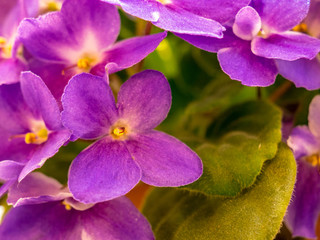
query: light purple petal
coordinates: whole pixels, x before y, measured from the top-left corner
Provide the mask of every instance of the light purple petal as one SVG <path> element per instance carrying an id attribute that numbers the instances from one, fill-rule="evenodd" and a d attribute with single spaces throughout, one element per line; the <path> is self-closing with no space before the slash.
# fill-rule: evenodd
<path id="1" fill-rule="evenodd" d="M 168 35 L 165 31 L 161 33 L 155 34 L 147 36 L 140 37 L 136 37 L 118 42 L 105 52 L 104 53 L 105 56 L 103 61 L 97 66 L 92 69 L 91 73 L 102 76 L 106 71 L 110 74 L 130 67 L 144 59 L 147 55 L 154 51 L 162 40 Z"/>
<path id="2" fill-rule="evenodd" d="M 320 88 L 320 63 L 317 57 L 311 60 L 305 59 L 299 59 L 295 61 L 291 61 L 275 60 L 280 74 L 294 83 L 296 87 L 303 87 L 309 90 L 314 90 Z"/>
<path id="3" fill-rule="evenodd" d="M 41 168 L 46 161 L 48 159 L 56 154 L 59 150 L 69 139 L 71 134 L 68 130 L 61 130 L 59 131 L 50 133 L 47 141 L 38 146 L 37 147 L 32 154 L 32 155 L 21 172 L 21 173 L 19 177 L 19 181 L 20 181 L 28 174 L 34 170 L 38 168 Z"/>
<path id="4" fill-rule="evenodd" d="M 3 181 L 13 180 L 17 180 L 19 175 L 21 171 L 25 164 L 9 160 L 3 160 L 5 161 L 0 161 L 0 179 Z"/>
<path id="5" fill-rule="evenodd" d="M 318 218 L 320 211 L 320 176 L 318 167 L 313 167 L 309 164 L 302 160 L 298 160 L 297 180 L 293 197 L 289 206 L 286 214 L 285 221 L 288 227 L 291 231 L 294 237 L 300 236 L 302 237 L 315 239 L 316 237 L 315 231 Z"/>
<path id="6" fill-rule="evenodd" d="M 227 0 L 229 1 L 221 0 L 196 0 L 198 1 L 192 0 L 171 0 L 174 4 L 186 10 L 198 15 L 215 20 L 222 24 L 229 22 L 227 21 L 233 20 L 237 12 L 243 7 L 247 6 L 250 2 L 250 0 Z"/>
<path id="7" fill-rule="evenodd" d="M 164 75 L 160 72 L 152 70 L 146 70 L 133 76 L 122 85 L 118 94 L 118 105 L 119 117 L 125 120 L 134 131 L 143 131 L 152 129 L 161 123 L 166 117 L 170 109 L 171 103 L 171 93 L 170 86 Z"/>
<path id="8" fill-rule="evenodd" d="M 129 199 L 122 197 L 110 201 L 98 204 L 84 212 L 81 212 L 81 219 L 83 227 L 84 236 L 88 236 L 88 239 L 100 240 L 104 240 L 108 239 L 113 240 L 119 239 L 124 240 L 153 240 L 154 238 L 150 225 L 147 220 L 134 206 Z"/>
<path id="9" fill-rule="evenodd" d="M 158 21 L 159 17 L 159 11 L 157 2 L 153 1 L 141 0 L 119 0 L 115 3 L 115 0 L 102 0 L 104 1 L 112 4 L 120 4 L 123 10 L 129 14 L 145 20 L 148 21 Z"/>
<path id="10" fill-rule="evenodd" d="M 306 16 L 308 12 L 309 8 L 310 2 L 309 0 L 253 0 L 251 4 L 258 12 L 262 20 L 263 29 L 267 32 L 283 32 L 291 29 L 295 26 L 299 24 Z"/>
<path id="11" fill-rule="evenodd" d="M 171 136 L 161 132 L 155 131 L 151 131 L 151 132 L 134 136 L 135 137 L 127 141 L 127 146 L 131 154 L 142 170 L 142 181 L 148 184 L 162 187 L 186 185 L 195 181 L 202 175 L 202 163 L 200 158 L 188 146 Z"/>
<path id="12" fill-rule="evenodd" d="M 173 4 L 163 5 L 159 3 L 159 13 L 160 17 L 158 21 L 152 23 L 160 28 L 177 33 L 189 34 L 194 35 L 200 35 L 219 38 L 223 38 L 223 33 L 222 33 L 225 29 L 221 24 L 213 20 L 202 17 L 197 15 L 178 7 Z"/>
<path id="13" fill-rule="evenodd" d="M 219 50 L 218 54 L 218 58 L 221 67 L 224 72 L 229 75 L 231 79 L 241 81 L 242 84 L 248 86 L 259 86 L 263 87 L 268 86 L 274 83 L 276 76 L 278 72 L 273 60 L 271 60 L 257 56 L 252 53 L 249 44 L 242 45 L 235 47 L 227 48 Z"/>
<path id="14" fill-rule="evenodd" d="M 12 209 L 7 213 L 0 227 L 0 239 L 7 240 L 17 239 L 22 240 L 40 239 L 53 240 L 69 240 L 82 239 L 81 234 L 81 228 L 79 225 L 79 217 L 76 211 L 73 210 L 67 211 L 61 202 L 50 202 L 50 203 L 31 205 L 20 206 Z"/>
<path id="15" fill-rule="evenodd" d="M 35 116 L 41 119 L 45 122 L 46 126 L 49 130 L 57 130 L 63 127 L 62 126 L 60 116 L 60 112 L 59 108 L 55 99 L 52 95 L 50 91 L 40 77 L 30 72 L 23 72 L 20 79 L 21 85 L 21 89 L 24 99 L 28 106 L 33 112 L 34 116 Z"/>
<path id="16" fill-rule="evenodd" d="M 86 73 L 78 74 L 70 80 L 65 90 L 62 100 L 63 107 L 62 118 L 63 125 L 72 131 L 73 134 L 77 137 L 85 139 L 93 139 L 109 133 L 110 131 L 110 126 L 118 119 L 115 101 L 112 92 L 109 86 L 103 78 L 91 75 Z"/>
<path id="17" fill-rule="evenodd" d="M 305 58 L 312 59 L 317 55 L 320 50 L 320 40 L 311 37 L 305 34 L 300 33 L 296 32 L 288 32 L 280 34 L 273 34 L 266 38 L 258 37 L 254 38 L 251 45 L 252 52 L 257 55 L 262 57 L 274 59 L 279 59 L 283 60 L 292 61 L 296 60 L 300 58 Z"/>
<path id="18" fill-rule="evenodd" d="M 320 143 L 318 139 L 311 133 L 307 126 L 299 126 L 295 128 L 294 128 L 287 142 L 289 147 L 293 150 L 294 155 L 296 159 L 298 159 L 304 156 L 309 156 L 315 154 L 320 148 Z"/>
<path id="19" fill-rule="evenodd" d="M 114 6 L 105 3 L 98 0 L 65 0 L 60 12 L 54 12 L 41 16 L 36 19 L 26 19 L 20 24 L 19 31 L 19 38 L 31 54 L 38 58 L 45 60 L 59 62 L 67 62 L 71 64 L 76 64 L 79 59 L 85 54 L 98 54 L 104 49 L 111 45 L 116 39 L 118 35 L 120 26 L 119 14 Z"/>
<path id="20" fill-rule="evenodd" d="M 261 20 L 259 14 L 252 7 L 248 6 L 243 8 L 236 14 L 235 21 L 233 25 L 233 31 L 235 35 L 244 40 L 250 40 L 258 34 L 261 28 Z"/>
<path id="21" fill-rule="evenodd" d="M 320 139 L 320 95 L 318 95 L 314 97 L 309 106 L 308 124 L 310 130 L 313 135 Z"/>
<path id="22" fill-rule="evenodd" d="M 58 201 L 72 196 L 70 192 L 62 189 L 63 187 L 59 182 L 52 178 L 46 176 L 41 173 L 38 172 L 30 174 L 24 179 L 19 183 L 17 182 L 9 189 L 8 194 L 7 203 L 15 207 L 23 205 L 38 204 L 54 201 Z"/>
<path id="23" fill-rule="evenodd" d="M 15 59 L 12 58 L 8 59 L 0 59 L 0 74 L 1 78 L 0 81 L 0 85 L 3 84 L 10 84 L 14 83 L 19 82 L 20 75 L 21 71 L 26 70 L 26 67 L 24 63 L 22 63 L 19 59 Z"/>
<path id="24" fill-rule="evenodd" d="M 68 186 L 75 199 L 84 203 L 93 203 L 105 201 L 121 196 L 129 192 L 139 181 L 141 177 L 141 171 L 140 169 L 133 160 L 123 141 L 112 141 L 108 138 L 103 138 L 81 152 L 74 160 L 70 168 Z"/>
<path id="25" fill-rule="evenodd" d="M 206 51 L 213 52 L 218 52 L 220 49 L 235 46 L 244 42 L 244 41 L 234 35 L 232 30 L 231 28 L 227 28 L 222 39 L 219 39 L 211 37 L 199 36 L 183 34 L 179 34 L 175 33 L 175 35 L 181 38 L 191 44 L 197 47 Z"/>
<path id="26" fill-rule="evenodd" d="M 320 38 L 320 13 L 319 15 L 320 9 L 320 1 L 314 0 L 312 0 L 308 14 L 305 20 L 304 21 L 307 25 L 307 30 L 310 35 L 317 38 Z"/>

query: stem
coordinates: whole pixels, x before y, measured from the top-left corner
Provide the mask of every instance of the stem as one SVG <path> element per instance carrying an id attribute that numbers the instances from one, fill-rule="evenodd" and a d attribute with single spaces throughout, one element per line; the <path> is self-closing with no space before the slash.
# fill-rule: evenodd
<path id="1" fill-rule="evenodd" d="M 152 28 L 152 24 L 151 22 L 147 22 L 145 27 L 144 36 L 150 35 Z M 142 60 L 137 64 L 136 64 L 135 68 L 135 72 L 140 72 L 142 70 L 144 63 L 144 59 Z"/>
<path id="2" fill-rule="evenodd" d="M 287 81 L 285 82 L 276 90 L 269 96 L 269 100 L 273 102 L 277 101 L 281 96 L 282 96 L 291 88 L 292 84 L 291 82 Z"/>
<path id="3" fill-rule="evenodd" d="M 257 87 L 257 99 L 260 100 L 262 99 L 262 94 L 261 87 Z"/>

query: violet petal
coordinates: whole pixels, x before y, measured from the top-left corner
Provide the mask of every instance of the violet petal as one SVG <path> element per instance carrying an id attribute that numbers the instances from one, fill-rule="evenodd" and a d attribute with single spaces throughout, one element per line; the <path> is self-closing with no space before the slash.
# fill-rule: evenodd
<path id="1" fill-rule="evenodd" d="M 105 82 L 103 78 L 91 75 L 86 73 L 77 75 L 71 79 L 66 87 L 62 100 L 63 109 L 62 116 L 62 121 L 64 126 L 71 130 L 73 134 L 77 137 L 85 139 L 94 139 L 106 134 L 109 134 L 110 126 L 117 120 L 118 116 L 114 98 L 110 86 Z"/>
<path id="2" fill-rule="evenodd" d="M 144 131 L 152 129 L 161 123 L 166 117 L 170 109 L 171 103 L 171 93 L 170 86 L 164 75 L 160 72 L 152 70 L 146 70 L 133 76 L 122 85 L 118 94 L 118 104 L 119 118 L 121 118 L 128 122 L 129 126 L 135 131 Z"/>
<path id="3" fill-rule="evenodd" d="M 202 175 L 202 163 L 200 158 L 185 144 L 173 137 L 164 133 L 152 130 L 152 131 L 147 133 L 136 135 L 127 141 L 127 146 L 134 159 L 142 170 L 142 181 L 148 184 L 162 187 L 186 185 L 195 181 Z"/>
<path id="4" fill-rule="evenodd" d="M 259 56 L 267 58 L 275 59 L 279 59 L 283 60 L 292 61 L 302 58 L 312 59 L 317 55 L 320 50 L 320 40 L 301 33 L 295 32 L 288 32 L 280 34 L 271 34 L 268 38 L 257 37 L 252 40 L 251 48 L 253 53 Z"/>
<path id="5" fill-rule="evenodd" d="M 218 58 L 221 67 L 224 72 L 229 75 L 231 79 L 241 81 L 242 84 L 248 86 L 259 86 L 263 87 L 268 86 L 274 83 L 276 76 L 278 72 L 275 64 L 273 60 L 268 59 L 257 56 L 252 53 L 249 45 L 241 45 L 236 47 L 232 47 L 219 50 L 218 54 Z"/>
<path id="6" fill-rule="evenodd" d="M 290 136 L 287 141 L 288 145 L 293 151 L 295 158 L 298 159 L 304 156 L 309 156 L 315 154 L 318 150 L 320 146 L 320 143 L 318 139 L 312 134 L 307 126 L 298 126 L 293 129 Z"/>
<path id="7" fill-rule="evenodd" d="M 314 90 L 320 88 L 320 62 L 317 57 L 311 60 L 302 58 L 295 61 L 275 60 L 280 74 L 294 83 L 296 87 L 303 87 L 309 90 Z"/>
<path id="8" fill-rule="evenodd" d="M 133 160 L 123 141 L 113 141 L 108 138 L 102 138 L 84 150 L 74 159 L 70 168 L 68 184 L 69 188 L 75 199 L 84 203 L 93 203 L 105 201 L 121 196 L 129 192 L 139 181 L 141 177 L 141 170 Z"/>
<path id="9" fill-rule="evenodd" d="M 306 16 L 309 9 L 310 1 L 306 0 L 253 0 L 251 4 L 258 12 L 262 20 L 263 29 L 267 32 L 283 32 L 291 29 L 295 26 L 299 24 Z"/>

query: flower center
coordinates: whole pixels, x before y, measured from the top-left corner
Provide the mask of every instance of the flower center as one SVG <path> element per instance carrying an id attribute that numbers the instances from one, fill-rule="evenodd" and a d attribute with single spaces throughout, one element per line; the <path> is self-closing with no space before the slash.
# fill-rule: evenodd
<path id="1" fill-rule="evenodd" d="M 91 67 L 91 66 L 95 64 L 97 60 L 96 58 L 88 55 L 85 55 L 77 61 L 77 66 L 80 70 L 85 71 L 89 71 Z"/>
<path id="2" fill-rule="evenodd" d="M 41 144 L 47 141 L 48 137 L 48 130 L 46 128 L 42 128 L 36 132 L 30 132 L 26 134 L 25 135 L 25 143 L 28 144 Z"/>
<path id="3" fill-rule="evenodd" d="M 301 23 L 299 24 L 292 29 L 292 31 L 300 32 L 305 33 L 309 32 L 308 31 L 308 27 L 307 24 L 303 23 Z"/>
<path id="4" fill-rule="evenodd" d="M 66 210 L 69 211 L 72 209 L 71 205 L 69 204 L 64 200 L 63 202 L 62 200 L 62 205 L 64 205 Z"/>
<path id="5" fill-rule="evenodd" d="M 313 166 L 315 167 L 316 166 L 320 166 L 320 158 L 319 154 L 313 154 L 313 155 L 306 157 L 305 160 Z"/>
<path id="6" fill-rule="evenodd" d="M 4 58 L 11 58 L 12 56 L 12 44 L 9 43 L 6 38 L 0 36 L 0 56 Z"/>
<path id="7" fill-rule="evenodd" d="M 163 4 L 167 4 L 171 3 L 171 0 L 156 0 L 159 2 Z"/>
<path id="8" fill-rule="evenodd" d="M 54 0 L 40 0 L 40 13 L 43 14 L 49 12 L 55 11 L 59 11 L 61 9 L 62 3 Z"/>
<path id="9" fill-rule="evenodd" d="M 110 135 L 111 135 L 113 139 L 120 140 L 122 140 L 126 139 L 130 131 L 130 130 L 129 126 L 121 121 L 116 123 L 110 128 Z"/>

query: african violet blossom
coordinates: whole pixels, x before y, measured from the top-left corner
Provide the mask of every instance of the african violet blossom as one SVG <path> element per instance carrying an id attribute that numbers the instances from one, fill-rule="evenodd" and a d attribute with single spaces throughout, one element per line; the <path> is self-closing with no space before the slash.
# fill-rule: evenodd
<path id="1" fill-rule="evenodd" d="M 47 159 L 54 155 L 59 149 L 70 137 L 70 132 L 63 127 L 61 122 L 60 111 L 56 101 L 48 89 L 40 78 L 30 72 L 25 72 L 21 74 L 20 83 L 0 86 L 0 133 L 1 137 L 0 154 L 0 180 L 5 183 L 0 190 L 0 196 L 16 181 L 21 180 L 29 173 L 35 169 L 41 167 Z"/>
<path id="2" fill-rule="evenodd" d="M 320 97 L 318 94 L 312 101 L 309 108 L 309 114 L 308 118 L 309 122 L 309 126 L 299 126 L 293 129 L 292 133 L 288 140 L 288 144 L 292 149 L 296 158 L 298 167 L 297 176 L 297 180 L 291 204 L 290 203 L 286 217 L 286 224 L 292 232 L 294 236 L 300 236 L 308 238 L 316 238 L 315 230 L 320 211 L 320 141 Z"/>
<path id="3" fill-rule="evenodd" d="M 89 72 L 96 75 L 103 76 L 107 72 L 110 74 L 132 66 L 140 61 L 153 51 L 166 36 L 166 32 L 140 37 L 136 37 L 115 43 L 119 33 L 120 27 L 120 18 L 115 6 L 109 4 L 98 0 L 65 0 L 60 11 L 54 12 L 43 15 L 35 19 L 25 19 L 20 25 L 19 30 L 19 39 L 34 59 L 30 61 L 30 70 L 42 77 L 56 98 L 60 98 L 64 88 L 70 78 L 77 73 L 84 72 Z"/>
<path id="4" fill-rule="evenodd" d="M 299 59 L 313 59 L 320 50 L 320 40 L 311 37 L 305 34 L 291 31 L 289 31 L 303 20 L 307 14 L 309 6 L 309 0 L 253 0 L 250 6 L 243 7 L 236 15 L 232 27 L 228 27 L 222 39 L 218 39 L 207 37 L 178 34 L 177 35 L 188 42 L 200 48 L 210 52 L 217 52 L 220 64 L 223 71 L 229 75 L 232 79 L 241 81 L 244 85 L 251 86 L 268 86 L 274 83 L 278 70 L 275 63 L 275 60 L 293 61 Z M 310 88 L 313 83 L 306 82 L 302 83 L 304 87 Z"/>
<path id="5" fill-rule="evenodd" d="M 39 0 L 27 0 L 23 1 L 17 0 L 0 0 L 0 76 L 1 74 L 0 84 L 9 84 L 14 83 L 19 81 L 19 76 L 21 71 L 27 69 L 26 65 L 17 55 L 17 48 L 16 39 L 17 29 L 19 24 L 21 20 L 25 17 L 33 16 L 35 11 L 34 7 L 34 3 Z"/>
<path id="6" fill-rule="evenodd" d="M 147 70 L 133 76 L 122 85 L 119 92 L 116 105 L 110 86 L 102 78 L 84 73 L 72 78 L 66 88 L 62 100 L 63 109 L 62 116 L 63 123 L 77 137 L 90 140 L 97 139 L 97 141 L 79 154 L 72 163 L 69 172 L 69 180 L 68 184 L 71 192 L 77 200 L 87 203 L 99 202 L 115 198 L 127 193 L 141 180 L 148 184 L 156 186 L 179 186 L 188 184 L 198 179 L 202 173 L 202 163 L 198 156 L 184 144 L 171 136 L 153 129 L 165 119 L 169 111 L 171 103 L 171 93 L 169 84 L 161 72 Z"/>
<path id="7" fill-rule="evenodd" d="M 97 204 L 83 204 L 73 199 L 68 189 L 63 187 L 59 182 L 40 173 L 30 173 L 20 184 L 16 184 L 9 189 L 8 198 L 8 203 L 14 206 L 5 217 L 0 227 L 0 239 L 5 240 L 19 239 L 20 240 L 40 239 L 53 240 L 72 240 L 76 239 L 113 240 L 119 239 L 124 240 L 152 240 L 154 237 L 149 223 L 127 198 L 123 197 Z"/>
<path id="8" fill-rule="evenodd" d="M 309 90 L 320 89 L 320 59 L 319 54 L 317 57 L 311 60 L 303 58 L 295 61 L 286 61 L 278 60 L 276 61 L 278 69 L 280 74 L 286 78 L 292 80 L 297 87 L 304 87 Z M 301 24 L 297 26 L 297 31 L 304 32 L 316 38 L 320 39 L 320 1 L 316 0 L 312 0 L 311 3 L 309 12 L 307 16 Z"/>

